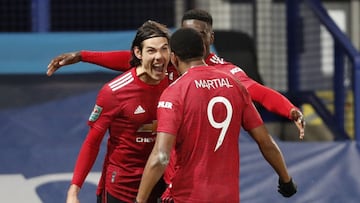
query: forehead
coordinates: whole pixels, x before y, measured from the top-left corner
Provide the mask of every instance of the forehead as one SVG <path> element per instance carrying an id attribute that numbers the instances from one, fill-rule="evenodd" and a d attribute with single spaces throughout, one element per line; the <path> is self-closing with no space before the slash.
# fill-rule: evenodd
<path id="1" fill-rule="evenodd" d="M 169 42 L 167 38 L 165 37 L 155 37 L 147 39 L 142 42 L 143 44 L 143 48 L 157 48 L 162 47 L 168 45 Z"/>
<path id="2" fill-rule="evenodd" d="M 210 28 L 210 27 L 206 22 L 194 19 L 190 19 L 188 20 L 184 20 L 182 24 L 182 27 L 185 28 L 190 28 L 200 31 L 209 30 Z"/>

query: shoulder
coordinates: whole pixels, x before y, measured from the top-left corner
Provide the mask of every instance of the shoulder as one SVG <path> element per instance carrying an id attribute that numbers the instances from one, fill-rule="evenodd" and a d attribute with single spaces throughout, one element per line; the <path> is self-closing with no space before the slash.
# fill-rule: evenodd
<path id="1" fill-rule="evenodd" d="M 125 87 L 129 84 L 134 81 L 134 77 L 132 71 L 133 71 L 132 69 L 118 76 L 104 85 L 103 89 L 107 89 L 109 91 L 115 92 Z"/>
<path id="2" fill-rule="evenodd" d="M 224 71 L 228 72 L 234 75 L 238 73 L 244 73 L 245 75 L 245 72 L 239 67 L 233 64 L 229 63 L 227 64 L 222 64 L 216 65 L 216 69 L 217 68 Z"/>
<path id="3" fill-rule="evenodd" d="M 210 53 L 206 59 L 206 63 L 209 65 L 233 65 L 233 64 L 216 55 L 215 53 Z"/>
<path id="4" fill-rule="evenodd" d="M 206 59 L 206 63 L 209 65 L 224 64 L 224 62 L 223 58 L 221 58 L 215 54 L 214 53 L 210 53 Z"/>

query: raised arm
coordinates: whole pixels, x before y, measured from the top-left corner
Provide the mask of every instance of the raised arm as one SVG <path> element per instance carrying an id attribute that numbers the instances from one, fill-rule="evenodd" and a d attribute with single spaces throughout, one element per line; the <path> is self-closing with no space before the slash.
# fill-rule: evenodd
<path id="1" fill-rule="evenodd" d="M 127 51 L 88 51 L 82 50 L 84 51 L 80 51 L 65 53 L 61 54 L 52 59 L 47 68 L 47 75 L 50 76 L 60 68 L 64 66 L 80 62 L 85 62 L 94 64 L 102 66 L 109 69 L 120 71 L 126 71 L 131 68 L 129 62 L 131 58 L 131 52 L 126 50 Z"/>
<path id="2" fill-rule="evenodd" d="M 304 136 L 305 122 L 303 115 L 300 110 L 296 107 L 284 96 L 278 92 L 268 87 L 262 85 L 258 83 L 254 83 L 247 88 L 252 100 L 257 102 L 263 106 L 269 111 L 277 114 L 287 118 L 295 122 L 296 125 L 299 130 L 300 135 L 299 136 L 302 140 Z"/>

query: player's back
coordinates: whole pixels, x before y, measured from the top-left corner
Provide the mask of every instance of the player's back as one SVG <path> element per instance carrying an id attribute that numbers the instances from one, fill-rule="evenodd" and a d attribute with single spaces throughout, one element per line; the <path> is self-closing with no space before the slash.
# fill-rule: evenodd
<path id="1" fill-rule="evenodd" d="M 242 121 L 242 111 L 249 103 L 245 89 L 234 79 L 232 75 L 224 73 L 210 66 L 202 66 L 189 69 L 171 88 L 175 88 L 178 96 L 183 105 L 183 115 L 181 127 L 177 135 L 176 147 L 177 155 L 177 169 L 176 174 L 173 180 L 173 187 L 172 192 L 176 202 L 224 202 L 224 200 L 231 202 L 238 202 L 239 194 L 238 179 L 239 181 L 239 164 L 238 139 L 240 128 Z"/>

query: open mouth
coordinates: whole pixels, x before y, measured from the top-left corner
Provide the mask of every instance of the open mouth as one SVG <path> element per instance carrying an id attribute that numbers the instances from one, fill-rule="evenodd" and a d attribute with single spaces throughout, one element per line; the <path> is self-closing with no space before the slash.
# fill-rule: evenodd
<path id="1" fill-rule="evenodd" d="M 152 66 L 152 70 L 159 73 L 163 73 L 164 71 L 164 65 L 162 64 L 153 64 Z"/>

